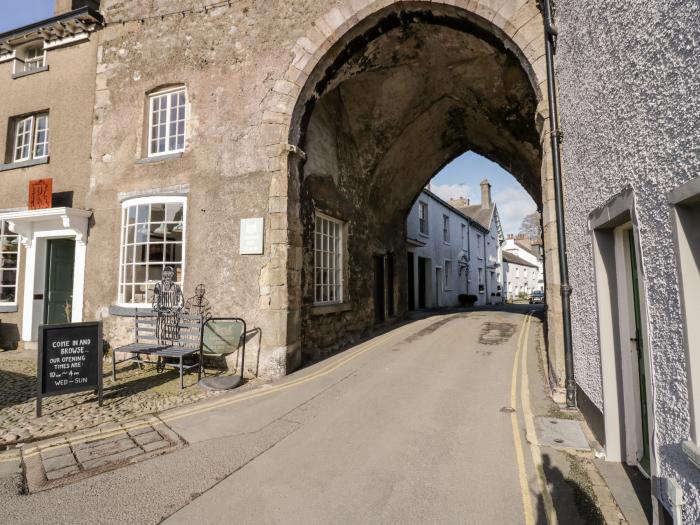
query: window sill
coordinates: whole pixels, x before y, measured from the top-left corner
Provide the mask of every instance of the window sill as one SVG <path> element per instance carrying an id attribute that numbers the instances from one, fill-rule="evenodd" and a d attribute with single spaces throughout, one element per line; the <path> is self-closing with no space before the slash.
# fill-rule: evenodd
<path id="1" fill-rule="evenodd" d="M 327 304 L 323 304 L 313 305 L 311 312 L 312 315 L 322 315 L 338 313 L 349 311 L 352 309 L 351 304 L 347 303 Z"/>
<path id="2" fill-rule="evenodd" d="M 4 164 L 0 164 L 0 171 L 6 171 L 15 169 L 26 168 L 38 165 L 45 164 L 49 163 L 49 156 L 25 161 L 15 162 Z"/>
<path id="3" fill-rule="evenodd" d="M 169 154 L 160 155 L 142 158 L 135 161 L 135 164 L 150 164 L 180 159 L 183 155 L 184 152 L 179 152 Z"/>
<path id="4" fill-rule="evenodd" d="M 696 444 L 689 440 L 682 442 L 682 450 L 694 465 L 700 468 L 700 448 Z"/>
<path id="5" fill-rule="evenodd" d="M 419 235 L 426 238 L 428 238 L 431 236 L 427 233 L 421 232 L 419 232 Z"/>
<path id="6" fill-rule="evenodd" d="M 145 307 L 140 307 L 138 308 L 129 306 L 111 305 L 109 308 L 109 314 L 114 316 L 125 317 L 134 317 L 138 314 L 145 315 L 150 315 L 154 314 L 153 308 Z"/>
<path id="7" fill-rule="evenodd" d="M 23 71 L 18 73 L 14 73 L 12 76 L 13 79 L 17 79 L 23 77 L 29 76 L 31 75 L 49 70 L 49 65 L 45 65 L 39 68 L 27 71 Z"/>
<path id="8" fill-rule="evenodd" d="M 6 305 L 0 304 L 0 313 L 14 313 L 18 311 L 18 307 L 17 304 L 8 304 Z"/>

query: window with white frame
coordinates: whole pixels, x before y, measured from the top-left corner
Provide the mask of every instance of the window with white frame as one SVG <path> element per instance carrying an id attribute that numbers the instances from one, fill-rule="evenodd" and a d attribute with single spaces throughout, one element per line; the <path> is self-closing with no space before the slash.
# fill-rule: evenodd
<path id="1" fill-rule="evenodd" d="M 443 215 L 443 241 L 445 242 L 449 242 L 450 240 L 450 233 L 449 229 L 450 225 L 449 220 L 449 216 L 447 215 Z"/>
<path id="2" fill-rule="evenodd" d="M 315 219 L 314 250 L 314 303 L 319 304 L 330 304 L 343 302 L 343 223 L 339 221 L 317 212 Z"/>
<path id="3" fill-rule="evenodd" d="M 155 283 L 161 280 L 164 268 L 168 266 L 173 268 L 174 274 L 173 280 L 182 287 L 184 276 L 184 265 L 186 214 L 186 198 L 177 196 L 161 196 L 131 199 L 122 203 L 122 217 L 121 248 L 118 302 L 123 305 L 146 306 L 151 304 Z"/>
<path id="4" fill-rule="evenodd" d="M 23 71 L 33 71 L 43 67 L 45 64 L 45 52 L 43 48 L 43 42 L 42 44 L 29 46 L 24 51 L 24 64 Z"/>
<path id="5" fill-rule="evenodd" d="M 48 113 L 38 113 L 22 117 L 15 118 L 13 121 L 13 135 L 12 162 L 19 162 L 48 157 L 49 126 L 49 117 Z"/>
<path id="6" fill-rule="evenodd" d="M 444 289 L 449 291 L 450 287 L 450 281 L 452 270 L 452 262 L 447 260 L 445 260 L 444 265 Z"/>
<path id="7" fill-rule="evenodd" d="M 428 207 L 427 202 L 419 201 L 419 207 L 418 211 L 419 219 L 419 230 L 421 234 L 427 235 L 429 234 L 428 225 Z"/>
<path id="8" fill-rule="evenodd" d="M 15 304 L 17 300 L 17 287 L 19 260 L 19 237 L 10 231 L 6 221 L 0 221 L 0 304 Z"/>
<path id="9" fill-rule="evenodd" d="M 148 156 L 155 156 L 185 151 L 185 115 L 186 93 L 184 86 L 157 92 L 149 95 L 149 131 Z"/>

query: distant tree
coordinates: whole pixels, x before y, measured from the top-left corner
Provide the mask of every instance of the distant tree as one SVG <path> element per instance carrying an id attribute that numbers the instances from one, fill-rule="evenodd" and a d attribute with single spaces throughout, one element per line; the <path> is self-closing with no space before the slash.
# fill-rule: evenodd
<path id="1" fill-rule="evenodd" d="M 522 222 L 520 229 L 519 234 L 525 235 L 528 239 L 540 239 L 542 234 L 541 227 L 541 223 L 540 214 L 537 212 L 533 212 L 525 217 Z"/>

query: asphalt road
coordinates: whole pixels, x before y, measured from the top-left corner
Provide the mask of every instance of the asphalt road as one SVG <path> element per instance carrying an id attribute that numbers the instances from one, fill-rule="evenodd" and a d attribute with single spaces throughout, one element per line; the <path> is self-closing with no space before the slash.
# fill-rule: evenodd
<path id="1" fill-rule="evenodd" d="M 178 451 L 57 489 L 25 497 L 0 493 L 3 523 L 164 523 L 173 524 L 212 523 L 230 524 L 425 523 L 513 524 L 543 522 L 541 491 L 523 430 L 522 407 L 518 398 L 513 411 L 514 376 L 513 368 L 527 311 L 541 309 L 522 306 L 500 311 L 474 311 L 436 315 L 399 326 L 376 338 L 270 385 L 244 394 L 223 396 L 195 407 L 162 415 L 167 424 L 189 443 Z M 527 343 L 531 391 L 542 391 L 534 343 L 538 320 L 531 321 Z"/>

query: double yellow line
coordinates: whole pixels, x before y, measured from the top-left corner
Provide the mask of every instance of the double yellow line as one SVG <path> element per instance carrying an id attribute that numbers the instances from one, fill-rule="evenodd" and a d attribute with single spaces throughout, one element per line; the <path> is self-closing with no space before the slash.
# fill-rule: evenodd
<path id="1" fill-rule="evenodd" d="M 169 423 L 187 417 L 256 398 L 266 396 L 304 384 L 328 375 L 367 352 L 404 335 L 404 333 L 431 323 L 429 318 L 414 323 L 410 323 L 359 345 L 342 358 L 330 363 L 307 375 L 266 389 L 256 390 L 247 394 L 238 395 L 212 402 L 199 404 L 190 408 L 163 414 L 159 419 L 162 423 Z M 90 441 L 110 438 L 135 430 L 149 426 L 158 425 L 159 421 L 138 421 L 130 424 L 124 424 L 121 428 L 105 432 L 96 431 L 78 436 L 77 438 L 50 444 L 41 448 L 37 446 L 29 448 L 22 452 L 21 456 L 26 459 L 34 456 L 43 451 L 65 447 Z M 0 463 L 18 460 L 18 454 L 7 454 L 0 458 Z"/>
<path id="2" fill-rule="evenodd" d="M 540 494 L 543 500 L 545 514 L 549 525 L 557 525 L 557 519 L 551 495 L 544 472 L 541 453 L 537 440 L 533 416 L 530 404 L 529 380 L 527 368 L 528 337 L 533 314 L 528 313 L 522 323 L 512 370 L 511 399 L 511 406 L 514 410 L 511 414 L 511 419 L 519 477 L 525 521 L 526 525 L 535 525 L 536 521 L 535 511 L 533 507 L 524 459 L 525 454 L 520 432 L 517 409 L 517 392 L 518 364 L 520 364 L 520 399 L 526 436 L 536 474 Z"/>

